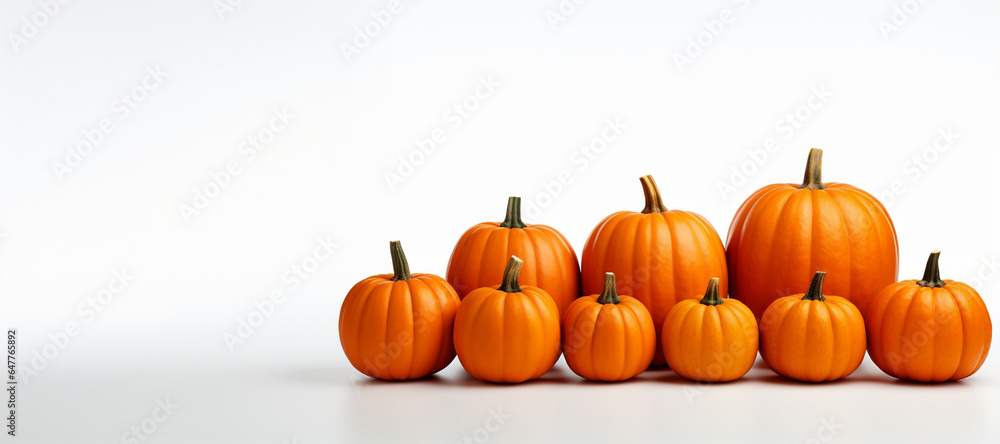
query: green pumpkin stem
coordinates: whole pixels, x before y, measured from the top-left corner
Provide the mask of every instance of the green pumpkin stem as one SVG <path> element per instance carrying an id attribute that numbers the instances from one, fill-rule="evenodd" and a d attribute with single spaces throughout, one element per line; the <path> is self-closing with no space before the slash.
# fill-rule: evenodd
<path id="1" fill-rule="evenodd" d="M 397 239 L 396 241 L 390 241 L 390 250 L 393 268 L 393 275 L 391 279 L 393 281 L 403 280 L 404 281 L 412 278 L 409 269 L 408 263 L 400 243 Z"/>
<path id="2" fill-rule="evenodd" d="M 812 148 L 809 153 L 804 175 L 804 179 L 802 184 L 799 189 L 821 190 L 826 188 L 822 182 L 822 150 L 817 148 Z"/>
<path id="3" fill-rule="evenodd" d="M 501 227 L 508 228 L 524 228 L 527 226 L 521 219 L 521 197 L 510 196 L 508 200 L 505 219 L 500 225 Z"/>
<path id="4" fill-rule="evenodd" d="M 710 280 L 704 296 L 700 301 L 701 304 L 711 306 L 720 305 L 726 302 L 724 299 L 720 297 L 720 278 L 716 277 L 712 277 Z"/>
<path id="5" fill-rule="evenodd" d="M 504 271 L 501 284 L 498 288 L 498 290 L 508 293 L 518 293 L 522 291 L 522 289 L 519 284 L 519 276 L 523 263 L 521 259 L 515 256 L 512 256 L 507 263 Z"/>
<path id="6" fill-rule="evenodd" d="M 821 271 L 817 271 L 814 276 L 808 290 L 802 298 L 802 300 L 819 301 L 825 301 L 826 297 L 822 293 L 822 287 L 826 272 Z"/>
<path id="7" fill-rule="evenodd" d="M 641 213 L 647 214 L 652 213 L 658 213 L 668 211 L 662 201 L 660 193 L 656 184 L 651 175 L 645 175 L 640 178 L 645 198 L 645 206 Z"/>
<path id="8" fill-rule="evenodd" d="M 947 284 L 940 278 L 939 261 L 940 251 L 934 250 L 931 253 L 926 264 L 925 271 L 922 280 L 918 281 L 917 284 L 923 287 L 928 287 L 932 288 L 945 286 Z"/>
<path id="9" fill-rule="evenodd" d="M 605 275 L 604 289 L 599 297 L 598 296 L 597 302 L 601 304 L 619 304 L 621 301 L 616 289 L 616 279 L 614 273 L 608 272 Z"/>

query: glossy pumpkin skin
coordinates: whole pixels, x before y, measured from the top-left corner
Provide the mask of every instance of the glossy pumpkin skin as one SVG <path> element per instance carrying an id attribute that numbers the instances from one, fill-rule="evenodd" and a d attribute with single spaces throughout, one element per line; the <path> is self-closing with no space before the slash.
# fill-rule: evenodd
<path id="1" fill-rule="evenodd" d="M 683 377 L 691 380 L 705 382 L 725 382 L 738 379 L 743 376 L 753 367 L 758 351 L 758 327 L 753 313 L 739 300 L 719 297 L 720 278 L 712 278 L 702 299 L 686 299 L 679 302 L 671 309 L 664 322 L 662 337 L 663 352 L 670 368 Z"/>
<path id="2" fill-rule="evenodd" d="M 864 357 L 866 349 L 866 337 L 864 321 L 859 310 L 847 299 L 837 296 L 823 296 L 821 292 L 823 278 L 818 271 L 808 292 L 780 298 L 772 303 L 765 312 L 760 323 L 760 348 L 761 356 L 773 371 L 788 378 L 808 382 L 820 382 L 836 380 L 848 376 L 858 368 Z"/>
<path id="3" fill-rule="evenodd" d="M 410 274 L 399 241 L 393 241 L 391 247 L 395 273 L 370 276 L 354 285 L 348 293 L 341 308 L 339 326 L 341 345 L 350 362 L 357 370 L 370 377 L 386 380 L 406 380 L 422 378 L 442 370 L 454 359 L 455 355 L 452 339 L 454 321 L 460 301 L 457 294 L 443 278 L 429 274 Z"/>
<path id="4" fill-rule="evenodd" d="M 520 197 L 511 197 L 508 202 L 507 216 L 504 222 L 484 222 L 471 227 L 461 237 L 454 248 L 449 261 L 446 277 L 463 300 L 469 292 L 481 287 L 495 286 L 500 283 L 505 264 L 510 256 L 518 256 L 526 262 L 520 276 L 521 284 L 543 288 L 555 301 L 561 314 L 571 302 L 580 296 L 580 271 L 576 254 L 568 240 L 554 228 L 539 224 L 523 224 L 520 215 Z"/>
<path id="5" fill-rule="evenodd" d="M 607 273 L 605 286 L 601 294 L 585 296 L 574 301 L 566 311 L 562 329 L 563 351 L 567 363 L 573 372 L 580 376 L 593 381 L 623 381 L 638 375 L 648 368 L 655 354 L 656 340 L 653 321 L 647 309 L 637 299 L 624 295 L 619 296 L 616 291 L 614 273 Z"/>
<path id="6" fill-rule="evenodd" d="M 992 324 L 987 308 L 979 294 L 971 287 L 961 282 L 941 279 L 937 268 L 938 252 L 934 252 L 928 262 L 928 271 L 922 280 L 907 280 L 889 285 L 875 299 L 866 318 L 869 355 L 874 363 L 887 374 L 902 379 L 923 382 L 939 382 L 963 379 L 975 373 L 986 360 L 992 341 Z"/>
<path id="7" fill-rule="evenodd" d="M 469 374 L 477 379 L 497 383 L 517 383 L 541 377 L 553 366 L 560 354 L 560 320 L 557 306 L 551 297 L 542 289 L 530 286 L 519 286 L 517 282 L 517 272 L 523 261 L 513 256 L 503 275 L 503 285 L 479 288 L 471 292 L 461 303 L 455 319 L 454 343 L 460 362 Z"/>
<path id="8" fill-rule="evenodd" d="M 658 191 L 651 177 L 646 175 L 641 179 L 646 197 L 646 206 L 642 212 L 623 211 L 612 214 L 600 222 L 590 234 L 582 254 L 582 277 L 584 294 L 592 294 L 601 292 L 605 272 L 613 272 L 617 277 L 618 292 L 636 298 L 650 311 L 656 330 L 656 339 L 660 340 L 663 320 L 674 304 L 683 299 L 694 298 L 704 289 L 704 283 L 714 276 L 722 276 L 721 291 L 724 295 L 728 290 L 725 250 L 719 235 L 708 221 L 696 213 L 678 210 L 667 210 L 663 205 Z M 658 343 L 652 366 L 666 364 L 661 347 Z"/>
<path id="9" fill-rule="evenodd" d="M 772 184 L 757 190 L 744 202 L 735 215 L 728 234 L 727 255 L 730 272 L 730 296 L 744 302 L 759 319 L 771 302 L 784 295 L 806 292 L 814 269 L 826 270 L 830 276 L 825 284 L 828 292 L 848 298 L 864 315 L 874 297 L 884 287 L 896 281 L 898 273 L 898 244 L 894 226 L 884 206 L 872 195 L 851 185 L 840 183 L 822 183 L 820 175 L 821 150 L 812 149 L 803 184 Z"/>

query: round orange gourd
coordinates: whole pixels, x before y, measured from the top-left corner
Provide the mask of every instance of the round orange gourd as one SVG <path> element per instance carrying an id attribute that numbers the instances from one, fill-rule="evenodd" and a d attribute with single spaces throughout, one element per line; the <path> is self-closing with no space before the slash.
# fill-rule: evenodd
<path id="1" fill-rule="evenodd" d="M 374 275 L 359 282 L 350 289 L 342 305 L 339 322 L 339 332 L 342 347 L 351 364 L 359 371 L 371 377 L 386 380 L 405 380 L 421 378 L 437 372 L 446 367 L 456 357 L 452 341 L 453 324 L 460 301 L 455 291 L 443 278 L 429 274 L 410 274 L 408 264 L 399 241 L 391 241 L 390 246 L 394 274 Z"/>
<path id="2" fill-rule="evenodd" d="M 670 368 L 683 377 L 692 380 L 704 382 L 723 382 L 735 380 L 745 375 L 752 367 L 756 359 L 758 348 L 758 327 L 753 313 L 738 300 L 720 297 L 720 279 L 714 276 L 709 282 L 707 290 L 701 299 L 686 299 L 679 302 L 670 310 L 664 322 L 662 337 L 663 352 Z"/>
<path id="3" fill-rule="evenodd" d="M 645 196 L 645 207 L 641 212 L 621 211 L 608 216 L 597 225 L 589 237 L 582 254 L 582 271 L 583 293 L 588 294 L 598 293 L 602 290 L 604 272 L 613 272 L 617 277 L 618 293 L 631 295 L 643 303 L 651 313 L 656 331 L 656 337 L 659 342 L 663 320 L 677 301 L 687 298 L 694 298 L 707 280 L 714 276 L 721 276 L 721 293 L 727 294 L 727 268 L 724 248 L 718 234 L 708 221 L 696 213 L 678 210 L 667 210 L 662 203 L 659 191 L 650 175 L 640 178 Z M 652 365 L 662 365 L 666 363 L 658 343 Z"/>
<path id="4" fill-rule="evenodd" d="M 924 382 L 937 382 L 962 379 L 975 373 L 985 362 L 991 345 L 992 323 L 986 306 L 976 290 L 961 282 L 941 279 L 938 262 L 940 252 L 935 251 L 930 254 L 922 281 L 908 280 L 889 285 L 876 297 L 866 318 L 869 354 L 875 364 L 887 374 L 902 379 Z"/>
<path id="5" fill-rule="evenodd" d="M 831 276 L 826 284 L 830 292 L 847 298 L 864 314 L 875 295 L 887 285 L 896 281 L 898 268 L 898 244 L 894 226 L 884 206 L 872 195 L 851 185 L 840 183 L 823 183 L 821 179 L 821 150 L 813 148 L 810 152 L 802 184 L 772 184 L 757 190 L 742 204 L 734 218 L 728 234 L 727 255 L 730 272 L 730 296 L 744 302 L 759 319 L 769 304 L 782 295 L 804 292 L 809 284 L 812 271 L 816 269 L 827 270 Z"/>
<path id="6" fill-rule="evenodd" d="M 643 372 L 650 364 L 655 353 L 656 340 L 653 322 L 648 310 L 636 299 L 629 296 L 617 294 L 614 273 L 606 273 L 605 284 L 602 293 L 583 297 L 576 300 L 567 309 L 562 327 L 563 353 L 571 370 L 579 376 L 596 381 L 620 381 L 629 379 Z"/>
<path id="7" fill-rule="evenodd" d="M 520 278 L 522 283 L 544 289 L 555 301 L 560 313 L 574 300 L 580 296 L 580 272 L 576 254 L 567 239 L 554 228 L 539 224 L 524 224 L 521 219 L 521 197 L 509 197 L 506 216 L 503 222 L 486 222 L 475 225 L 463 234 L 454 248 L 448 264 L 446 277 L 462 299 L 476 288 L 497 285 L 501 280 L 501 273 L 509 257 L 513 255 L 523 258 L 527 265 L 522 269 Z"/>
<path id="8" fill-rule="evenodd" d="M 529 286 L 520 287 L 518 280 L 523 261 L 512 255 L 503 273 L 501 285 L 476 289 L 468 294 L 461 303 L 455 319 L 454 343 L 459 360 L 469 374 L 480 380 L 501 383 L 517 383 L 541 377 L 553 366 L 560 354 L 560 327 L 558 309 L 551 297 L 542 289 Z"/>
<path id="9" fill-rule="evenodd" d="M 807 293 L 779 298 L 767 308 L 760 322 L 760 348 L 761 356 L 773 371 L 787 378 L 810 382 L 830 381 L 846 377 L 855 371 L 863 360 L 866 349 L 866 339 L 864 321 L 859 310 L 847 299 L 837 296 L 823 296 L 822 289 L 825 272 L 816 272 Z"/>

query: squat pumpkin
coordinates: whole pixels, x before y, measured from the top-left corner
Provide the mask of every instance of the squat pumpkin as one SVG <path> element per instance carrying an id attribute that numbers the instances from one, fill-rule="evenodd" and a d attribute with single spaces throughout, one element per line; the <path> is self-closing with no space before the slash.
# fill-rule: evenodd
<path id="1" fill-rule="evenodd" d="M 640 178 L 645 196 L 645 207 L 641 212 L 623 211 L 612 214 L 600 222 L 591 233 L 582 254 L 582 280 L 584 294 L 601 293 L 604 272 L 613 272 L 617 277 L 618 292 L 630 295 L 641 301 L 651 313 L 659 342 L 663 320 L 677 301 L 687 298 L 694 298 L 707 280 L 714 276 L 721 276 L 720 292 L 727 295 L 727 269 L 724 246 L 716 231 L 706 219 L 696 213 L 665 208 L 654 180 L 648 175 Z M 659 343 L 652 365 L 662 365 L 666 363 Z"/>
<path id="2" fill-rule="evenodd" d="M 963 282 L 940 279 L 939 262 L 940 251 L 933 251 L 928 259 L 922 280 L 907 280 L 889 285 L 876 296 L 866 319 L 869 354 L 875 364 L 886 373 L 897 378 L 922 382 L 938 382 L 963 379 L 975 373 L 985 362 L 991 345 L 992 323 L 986 306 L 977 291 Z"/>
<path id="3" fill-rule="evenodd" d="M 603 293 L 583 297 L 574 301 L 567 310 L 562 329 L 563 353 L 571 370 L 579 376 L 596 381 L 620 381 L 629 379 L 645 371 L 654 357 L 656 342 L 655 331 L 652 319 L 646 308 L 636 299 L 626 295 L 619 296 L 616 289 L 615 274 L 606 272 Z"/>
<path id="4" fill-rule="evenodd" d="M 541 288 L 519 285 L 518 278 L 524 261 L 513 255 L 508 262 L 502 276 L 502 285 L 473 290 L 461 303 L 455 319 L 454 343 L 460 362 L 469 374 L 478 379 L 498 383 L 517 383 L 541 377 L 553 366 L 560 354 L 560 326 L 558 309 L 551 297 Z"/>
<path id="5" fill-rule="evenodd" d="M 460 301 L 457 294 L 443 278 L 429 274 L 411 274 L 400 241 L 391 241 L 390 246 L 393 268 L 393 274 L 372 275 L 354 285 L 345 298 L 340 312 L 339 329 L 341 344 L 348 359 L 357 370 L 371 377 L 386 380 L 403 380 L 416 379 L 438 372 L 456 357 L 452 341 L 453 324 Z"/>
<path id="6" fill-rule="evenodd" d="M 521 218 L 521 198 L 512 196 L 508 200 L 504 222 L 484 222 L 471 227 L 461 237 L 454 248 L 447 269 L 447 278 L 463 300 L 471 291 L 481 287 L 497 285 L 501 279 L 501 272 L 509 257 L 513 255 L 523 258 L 529 264 L 521 270 L 521 282 L 544 289 L 555 301 L 560 313 L 575 299 L 580 296 L 580 272 L 577 257 L 568 240 L 554 228 L 539 224 L 525 224 Z"/>
<path id="7" fill-rule="evenodd" d="M 687 379 L 704 382 L 725 382 L 740 378 L 752 368 L 758 352 L 758 327 L 753 313 L 739 300 L 719 297 L 720 278 L 712 277 L 702 299 L 686 299 L 679 302 L 672 308 L 664 322 L 662 342 L 664 355 L 670 368 Z"/>
<path id="8" fill-rule="evenodd" d="M 764 313 L 760 325 L 760 346 L 761 356 L 773 371 L 787 378 L 810 382 L 832 381 L 848 376 L 858 368 L 865 354 L 866 342 L 864 321 L 859 310 L 848 300 L 839 296 L 823 296 L 822 289 L 825 272 L 820 271 L 815 274 L 807 293 L 783 297 L 773 302 Z"/>

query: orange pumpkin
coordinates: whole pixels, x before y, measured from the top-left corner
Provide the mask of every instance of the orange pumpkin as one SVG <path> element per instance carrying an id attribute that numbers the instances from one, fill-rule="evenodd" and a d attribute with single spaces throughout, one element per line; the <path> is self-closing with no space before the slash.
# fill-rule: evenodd
<path id="1" fill-rule="evenodd" d="M 720 297 L 720 279 L 713 276 L 704 295 L 700 300 L 686 299 L 679 302 L 671 309 L 664 322 L 662 336 L 663 352 L 670 368 L 680 375 L 688 379 L 705 382 L 725 382 L 740 378 L 751 369 L 756 359 L 758 348 L 758 327 L 753 313 L 738 300 Z"/>
<path id="2" fill-rule="evenodd" d="M 637 300 L 629 296 L 617 294 L 614 273 L 606 273 L 605 282 L 602 293 L 579 298 L 570 305 L 565 315 L 562 329 L 563 351 L 567 363 L 574 373 L 589 380 L 602 381 L 620 381 L 629 379 L 641 373 L 651 364 L 655 351 L 656 341 L 654 325 L 648 310 Z"/>
<path id="3" fill-rule="evenodd" d="M 584 294 L 594 294 L 602 290 L 604 272 L 613 272 L 618 278 L 618 292 L 633 296 L 644 304 L 652 315 L 658 342 L 663 321 L 669 311 L 679 300 L 695 297 L 706 281 L 715 275 L 723 278 L 720 285 L 722 294 L 727 292 L 725 251 L 719 235 L 708 221 L 696 213 L 678 210 L 667 210 L 664 206 L 653 178 L 648 175 L 640 178 L 645 196 L 645 207 L 641 212 L 621 211 L 608 216 L 594 228 L 584 248 L 582 258 L 582 278 Z M 652 365 L 666 364 L 661 348 L 658 344 Z"/>
<path id="4" fill-rule="evenodd" d="M 744 302 L 759 319 L 768 305 L 780 296 L 806 291 L 812 271 L 818 268 L 829 271 L 832 276 L 827 283 L 829 291 L 849 299 L 864 314 L 876 294 L 887 285 L 896 281 L 898 268 L 898 244 L 894 226 L 884 206 L 872 195 L 851 185 L 840 183 L 823 183 L 821 179 L 822 150 L 814 148 L 810 152 L 802 184 L 772 184 L 757 190 L 742 204 L 734 218 L 728 234 L 727 255 L 730 270 L 731 296 Z"/>
<path id="5" fill-rule="evenodd" d="M 475 225 L 463 234 L 454 248 L 447 269 L 447 278 L 463 300 L 472 290 L 482 287 L 497 285 L 501 280 L 501 272 L 509 257 L 513 255 L 523 258 L 529 265 L 522 270 L 520 279 L 525 284 L 542 288 L 553 298 L 561 314 L 573 300 L 580 296 L 580 272 L 576 254 L 567 239 L 554 228 L 541 224 L 529 225 L 521 221 L 521 197 L 509 197 L 506 216 L 503 222 L 486 222 Z"/>
<path id="6" fill-rule="evenodd" d="M 992 323 L 986 306 L 977 291 L 962 282 L 941 279 L 938 262 L 940 251 L 933 251 L 929 257 L 922 281 L 908 280 L 889 285 L 876 297 L 869 310 L 866 320 L 869 354 L 875 364 L 887 374 L 902 379 L 924 382 L 937 382 L 962 379 L 975 373 L 985 362 L 991 345 Z"/>
<path id="7" fill-rule="evenodd" d="M 866 344 L 864 320 L 859 310 L 847 299 L 837 296 L 824 296 L 821 291 L 826 273 L 821 271 L 816 273 L 806 293 L 779 298 L 766 309 L 760 324 L 760 348 L 761 356 L 773 371 L 787 378 L 810 382 L 830 381 L 846 377 L 858 368 L 865 356 Z"/>
<path id="8" fill-rule="evenodd" d="M 371 377 L 386 380 L 405 380 L 421 378 L 437 372 L 446 367 L 456 356 L 452 342 L 453 324 L 460 301 L 455 291 L 443 278 L 429 274 L 411 274 L 400 241 L 391 241 L 390 247 L 394 273 L 370 276 L 354 285 L 346 296 L 341 308 L 339 323 L 339 332 L 342 347 L 351 364 L 359 371 Z"/>
<path id="9" fill-rule="evenodd" d="M 454 343 L 460 362 L 469 374 L 480 380 L 501 383 L 517 383 L 541 377 L 553 366 L 560 354 L 560 326 L 558 309 L 551 297 L 542 289 L 529 286 L 520 287 L 518 280 L 523 261 L 515 256 L 511 256 L 502 275 L 502 285 L 480 288 L 470 292 L 461 303 L 455 319 Z"/>

